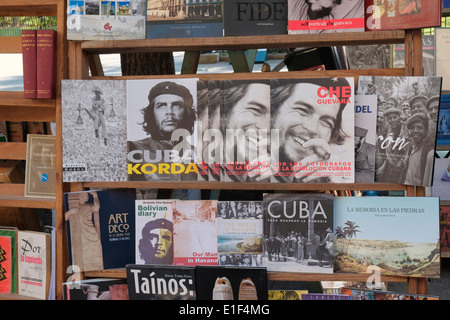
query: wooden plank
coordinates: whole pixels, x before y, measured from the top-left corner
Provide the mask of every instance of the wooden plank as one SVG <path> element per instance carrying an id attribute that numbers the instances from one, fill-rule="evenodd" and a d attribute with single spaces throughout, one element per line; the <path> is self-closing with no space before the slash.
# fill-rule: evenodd
<path id="1" fill-rule="evenodd" d="M 321 183 L 313 184 L 291 183 L 248 182 L 243 183 L 225 182 L 176 181 L 172 182 L 164 181 L 125 181 L 121 182 L 114 182 L 114 188 L 148 188 L 153 189 L 157 188 L 166 189 L 197 189 L 248 190 L 287 190 L 294 191 L 317 190 L 321 191 L 330 190 L 364 190 L 387 191 L 404 191 L 407 187 L 403 185 L 395 184 L 378 183 L 364 184 L 356 184 Z M 112 182 L 87 182 L 83 184 L 84 188 L 111 188 Z"/>
<path id="2" fill-rule="evenodd" d="M 252 69 L 243 50 L 228 50 L 228 54 L 232 65 L 233 71 L 236 73 L 247 73 L 252 71 Z"/>
<path id="3" fill-rule="evenodd" d="M 0 144 L 0 159 L 5 160 L 25 160 L 26 158 L 26 150 L 27 146 L 26 142 L 9 142 L 3 143 L 5 142 L 1 143 Z"/>
<path id="4" fill-rule="evenodd" d="M 2 120 L 13 121 L 36 121 L 51 122 L 55 121 L 55 107 L 50 108 L 46 108 L 26 107 L 18 105 L 19 106 L 10 106 L 4 107 L 0 106 L 0 111 Z"/>
<path id="5" fill-rule="evenodd" d="M 6 37 L 0 37 L 0 53 L 17 54 L 22 54 L 22 40 L 20 36 L 13 37 L 9 37 L 5 36 Z"/>
<path id="6" fill-rule="evenodd" d="M 181 74 L 195 74 L 197 73 L 200 56 L 200 51 L 185 51 L 183 61 L 181 69 Z"/>
<path id="7" fill-rule="evenodd" d="M 268 36 L 246 36 L 224 37 L 211 38 L 207 37 L 203 38 L 191 38 L 187 41 L 178 38 L 160 39 L 126 40 L 101 40 L 85 41 L 81 42 L 81 46 L 82 50 L 92 53 L 113 53 L 144 52 L 191 51 L 230 50 L 241 50 L 265 48 L 270 44 L 270 48 L 311 47 L 321 47 L 333 45 L 337 46 L 344 45 L 363 45 L 385 43 L 385 44 L 404 43 L 405 34 L 405 30 L 394 30 L 390 31 L 340 33 L 338 37 L 334 34 L 318 34 L 313 37 L 304 34 Z"/>

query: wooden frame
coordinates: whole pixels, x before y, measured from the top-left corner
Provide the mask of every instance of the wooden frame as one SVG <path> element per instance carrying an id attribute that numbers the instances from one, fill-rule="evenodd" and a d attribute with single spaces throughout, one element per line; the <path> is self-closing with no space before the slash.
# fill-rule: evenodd
<path id="1" fill-rule="evenodd" d="M 200 74 L 195 76 L 203 80 L 222 79 L 292 78 L 299 77 L 318 77 L 376 75 L 404 76 L 413 75 L 423 75 L 421 30 L 395 30 L 391 31 L 352 33 L 308 35 L 293 35 L 238 37 L 210 38 L 193 38 L 188 41 L 179 41 L 179 39 L 154 39 L 138 40 L 69 42 L 69 79 L 121 79 L 164 78 L 168 76 L 147 76 L 105 77 L 100 63 L 99 54 L 139 52 L 164 52 L 185 51 L 181 74 L 174 77 L 190 77 L 197 72 L 200 52 L 207 50 L 228 50 L 235 73 L 229 74 Z M 244 54 L 244 50 L 263 48 L 268 46 L 272 48 L 315 47 L 350 45 L 392 44 L 402 42 L 405 46 L 405 67 L 392 69 L 344 70 L 322 71 L 303 71 L 260 73 L 250 73 L 252 64 Z M 375 183 L 371 184 L 288 184 L 209 182 L 91 182 L 89 183 L 71 183 L 71 191 L 79 191 L 91 188 L 151 188 L 170 189 L 174 188 L 197 189 L 267 190 L 289 190 L 293 191 L 312 190 L 404 190 L 407 196 L 424 196 L 425 192 L 423 187 Z M 366 281 L 368 276 L 352 274 L 306 274 L 275 272 L 269 274 L 269 280 L 300 281 L 340 280 L 351 281 Z M 409 293 L 427 294 L 427 278 L 383 277 L 381 281 L 408 282 Z M 126 277 L 124 270 L 105 270 L 85 273 L 84 277 Z"/>

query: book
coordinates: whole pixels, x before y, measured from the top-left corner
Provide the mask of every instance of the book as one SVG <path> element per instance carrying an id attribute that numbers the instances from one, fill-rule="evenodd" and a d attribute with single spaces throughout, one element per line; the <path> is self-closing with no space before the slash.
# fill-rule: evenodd
<path id="1" fill-rule="evenodd" d="M 271 79 L 271 117 L 270 152 L 273 172 L 271 182 L 289 182 L 310 183 L 321 182 L 354 183 L 354 161 L 355 157 L 354 148 L 354 78 L 332 78 L 312 79 L 306 78 L 302 79 Z M 296 105 L 306 105 L 306 107 L 296 107 Z"/>
<path id="2" fill-rule="evenodd" d="M 269 288 L 268 293 L 268 300 L 301 300 L 302 295 L 308 293 L 308 290 L 270 290 Z"/>
<path id="3" fill-rule="evenodd" d="M 2 227 L 0 230 L 0 293 L 6 293 L 8 294 L 17 292 L 17 229 L 13 228 L 6 228 Z"/>
<path id="4" fill-rule="evenodd" d="M 398 77 L 388 76 L 361 76 L 359 81 L 357 94 L 363 95 L 372 94 L 378 94 L 378 108 L 376 164 L 375 182 L 382 182 L 421 186 L 431 186 L 433 177 L 434 155 L 436 148 L 436 134 L 442 78 L 431 76 L 402 76 Z"/>
<path id="5" fill-rule="evenodd" d="M 401 293 L 392 291 L 370 290 L 366 289 L 346 288 L 342 288 L 342 293 L 348 296 L 353 300 L 440 300 L 439 296 L 431 295 L 423 295 L 417 294 Z"/>
<path id="6" fill-rule="evenodd" d="M 218 265 L 217 240 L 217 200 L 175 200 L 173 204 L 174 234 L 174 265 L 196 266 L 197 265 Z"/>
<path id="7" fill-rule="evenodd" d="M 129 300 L 128 287 L 126 279 L 98 278 L 84 280 L 62 282 L 62 296 L 63 300 L 79 300 L 83 301 L 90 300 Z"/>
<path id="8" fill-rule="evenodd" d="M 32 231 L 27 231 L 19 230 L 17 234 L 18 280 L 18 293 L 22 295 L 44 300 L 48 299 L 51 277 L 51 235 L 48 233 Z"/>
<path id="9" fill-rule="evenodd" d="M 353 32 L 364 32 L 364 0 L 323 1 L 319 2 L 315 1 L 291 0 L 287 0 L 288 16 L 288 34 L 322 33 Z"/>
<path id="10" fill-rule="evenodd" d="M 450 90 L 450 76 L 449 72 L 446 67 L 449 63 L 449 59 L 445 52 L 450 48 L 449 31 L 447 28 L 435 28 L 434 38 L 435 46 L 434 59 L 435 57 L 435 75 L 441 77 L 442 77 L 442 90 Z"/>
<path id="11" fill-rule="evenodd" d="M 437 133 L 436 146 L 446 146 L 450 145 L 450 94 L 441 94 L 441 102 L 439 107 L 439 111 L 437 127 Z"/>
<path id="12" fill-rule="evenodd" d="M 25 167 L 25 185 L 24 196 L 29 197 L 52 198 L 56 198 L 56 136 L 51 135 L 33 134 L 27 134 L 27 147 Z"/>
<path id="13" fill-rule="evenodd" d="M 195 108 L 197 100 L 197 78 L 186 78 L 184 79 L 151 79 L 127 80 L 126 84 L 127 136 L 127 163 L 128 180 L 133 181 L 196 181 L 198 177 L 198 171 L 195 147 L 199 147 L 196 132 L 197 128 L 195 122 L 197 115 Z"/>
<path id="14" fill-rule="evenodd" d="M 440 215 L 440 247 L 441 257 L 450 257 L 450 203 L 441 200 L 439 209 Z"/>
<path id="15" fill-rule="evenodd" d="M 126 266 L 127 280 L 130 300 L 196 300 L 196 290 L 197 284 L 195 271 L 194 267 L 180 266 L 166 266 L 130 264 Z"/>
<path id="16" fill-rule="evenodd" d="M 42 99 L 50 99 L 55 98 L 56 90 L 56 31 L 49 29 L 38 29 L 36 32 L 36 78 L 37 76 L 36 84 L 37 98 Z"/>
<path id="17" fill-rule="evenodd" d="M 450 186 L 450 158 L 441 158 L 435 157 L 434 173 L 434 177 L 433 182 L 431 189 L 431 196 L 439 197 L 441 201 L 450 201 L 450 195 L 448 191 Z"/>
<path id="18" fill-rule="evenodd" d="M 8 139 L 6 139 L 10 142 L 25 142 L 26 140 L 26 122 L 20 121 L 6 121 L 7 135 Z"/>
<path id="19" fill-rule="evenodd" d="M 271 176 L 270 137 L 270 98 L 270 80 L 264 80 L 258 81 L 254 80 L 223 80 L 223 104 L 220 113 L 220 120 L 223 142 L 224 157 L 222 165 L 224 165 L 223 176 L 223 181 L 236 181 L 240 182 L 251 181 L 269 181 Z"/>
<path id="20" fill-rule="evenodd" d="M 383 1 L 369 0 L 365 2 L 365 23 L 366 31 L 405 29 L 418 29 L 432 27 L 438 27 L 441 25 L 442 5 L 442 0 L 433 0 L 429 1 L 421 0 L 389 0 Z"/>
<path id="21" fill-rule="evenodd" d="M 136 264 L 160 264 L 173 265 L 173 260 L 173 200 L 143 200 L 137 199 L 135 203 L 136 245 Z"/>
<path id="22" fill-rule="evenodd" d="M 287 34 L 287 1 L 264 0 L 250 1 L 245 2 L 234 0 L 227 0 L 223 2 L 224 17 L 223 22 L 224 36 L 242 36 L 265 35 L 276 35 Z"/>
<path id="23" fill-rule="evenodd" d="M 64 193 L 64 204 L 70 268 L 81 271 L 103 270 L 117 268 L 124 268 L 127 264 L 135 262 L 135 209 L 136 191 L 132 189 L 110 189 L 106 190 L 71 192 Z"/>
<path id="24" fill-rule="evenodd" d="M 209 181 L 219 181 L 224 179 L 223 172 L 224 168 L 223 164 L 224 160 L 223 138 L 221 130 L 221 110 L 223 107 L 223 81 L 218 80 L 216 81 L 210 80 L 208 83 L 208 136 L 205 137 L 209 143 L 205 150 L 206 155 L 203 158 L 209 166 Z"/>
<path id="25" fill-rule="evenodd" d="M 360 183 L 373 183 L 375 179 L 375 168 L 376 146 L 376 134 L 377 112 L 377 95 L 355 95 L 355 117 L 354 121 L 355 125 L 355 182 Z"/>
<path id="26" fill-rule="evenodd" d="M 27 134 L 44 134 L 46 133 L 45 122 L 27 121 L 26 122 L 26 130 Z"/>
<path id="27" fill-rule="evenodd" d="M 334 201 L 335 261 L 335 272 L 348 273 L 375 273 L 382 275 L 435 278 L 440 276 L 439 210 L 439 198 L 433 197 L 378 197 L 336 197 Z"/>
<path id="28" fill-rule="evenodd" d="M 37 79 L 36 48 L 36 30 L 24 29 L 26 30 L 22 30 L 22 52 L 23 72 L 23 76 L 24 98 L 37 98 L 36 83 Z"/>
<path id="29" fill-rule="evenodd" d="M 276 194 L 264 194 L 263 199 L 264 221 L 264 239 L 265 243 L 263 265 L 269 271 L 323 273 L 328 274 L 333 273 L 333 250 L 334 246 L 333 231 L 334 210 L 333 206 L 334 198 L 331 194 L 302 194 L 278 193 Z"/>
<path id="30" fill-rule="evenodd" d="M 230 265 L 233 266 L 261 266 L 263 250 L 263 210 L 261 201 L 218 201 L 217 226 L 217 236 L 218 264 L 222 266 Z"/>
<path id="31" fill-rule="evenodd" d="M 197 288 L 197 300 L 268 300 L 267 277 L 267 272 L 266 268 L 258 267 L 248 267 L 244 268 L 228 266 L 197 266 L 195 269 Z"/>
<path id="32" fill-rule="evenodd" d="M 351 300 L 350 296 L 342 294 L 328 294 L 322 293 L 324 294 L 316 293 L 306 293 L 301 295 L 301 300 Z"/>
<path id="33" fill-rule="evenodd" d="M 207 150 L 208 144 L 207 139 L 203 139 L 203 137 L 208 137 L 209 133 L 209 81 L 205 80 L 199 80 L 197 83 L 197 122 L 196 120 L 197 135 L 202 138 L 197 138 L 197 142 L 202 143 L 202 148 L 197 148 L 197 157 L 198 177 L 197 175 L 199 181 L 209 181 L 209 175 L 210 167 L 207 159 L 203 157 L 204 150 Z"/>
<path id="34" fill-rule="evenodd" d="M 69 0 L 67 3 L 67 39 L 76 41 L 89 40 L 120 40 L 145 39 L 146 31 L 145 25 L 146 21 L 146 0 L 121 1 Z"/>
<path id="35" fill-rule="evenodd" d="M 126 108 L 126 83 L 122 80 L 61 80 L 62 144 L 63 182 L 114 181 L 127 181 L 127 168 L 126 121 L 127 117 Z"/>
<path id="36" fill-rule="evenodd" d="M 179 0 L 176 5 L 167 5 L 158 0 L 148 0 L 147 5 L 146 38 L 182 38 L 205 37 L 223 37 L 223 24 L 222 1 L 216 1 L 204 2 L 200 5 L 192 0 Z"/>

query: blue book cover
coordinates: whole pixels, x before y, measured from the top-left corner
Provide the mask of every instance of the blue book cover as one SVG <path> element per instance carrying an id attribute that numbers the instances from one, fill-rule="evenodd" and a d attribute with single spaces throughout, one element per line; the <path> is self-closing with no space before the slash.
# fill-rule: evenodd
<path id="1" fill-rule="evenodd" d="M 334 256 L 335 272 L 370 273 L 374 276 L 381 275 L 435 278 L 440 277 L 439 206 L 439 197 L 335 197 L 334 202 L 334 214 L 335 252 Z"/>
<path id="2" fill-rule="evenodd" d="M 117 268 L 123 268 L 129 263 L 134 263 L 135 259 L 135 207 L 136 193 L 135 189 L 112 189 L 110 190 L 71 192 L 64 194 L 65 216 L 67 224 L 67 233 L 70 263 L 74 272 L 98 270 Z"/>

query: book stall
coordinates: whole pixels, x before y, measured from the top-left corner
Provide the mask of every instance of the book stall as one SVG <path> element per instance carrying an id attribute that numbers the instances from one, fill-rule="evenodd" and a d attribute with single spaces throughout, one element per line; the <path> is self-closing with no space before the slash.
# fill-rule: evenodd
<path id="1" fill-rule="evenodd" d="M 0 91 L 0 164 L 7 169 L 0 187 L 0 300 L 140 300 L 215 301 L 334 300 L 446 300 L 450 297 L 429 290 L 429 282 L 443 280 L 450 247 L 447 217 L 450 205 L 449 79 L 447 63 L 448 31 L 441 21 L 448 13 L 446 1 L 368 0 L 317 1 L 289 0 L 224 1 L 90 0 L 25 0 L 19 4 L 12 0 L 0 2 L 0 33 L 13 28 L 9 16 L 55 17 L 54 24 L 22 22 L 14 36 L 0 36 L 0 53 L 22 54 L 23 86 L 20 91 Z M 198 72 L 200 58 L 205 54 L 227 55 L 232 73 Z M 122 74 L 110 76 L 103 70 L 102 55 L 120 55 Z M 249 310 L 232 309 L 225 312 L 268 314 L 271 304 L 262 303 Z M 284 53 L 279 65 L 271 68 L 267 63 L 269 49 Z M 180 73 L 174 72 L 173 52 L 184 52 Z M 183 316 L 199 312 L 184 305 L 175 311 Z M 28 211 L 40 220 L 32 228 Z M 425 28 L 434 31 L 431 37 L 422 35 Z"/>

